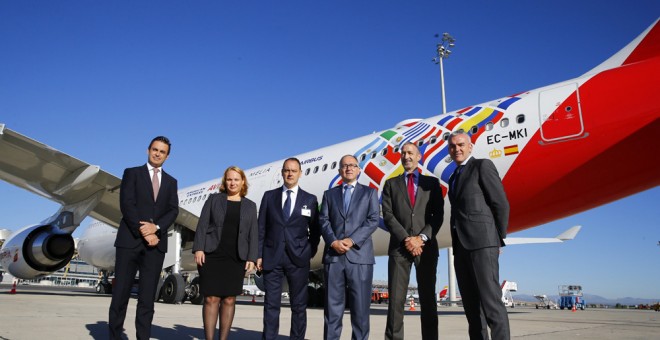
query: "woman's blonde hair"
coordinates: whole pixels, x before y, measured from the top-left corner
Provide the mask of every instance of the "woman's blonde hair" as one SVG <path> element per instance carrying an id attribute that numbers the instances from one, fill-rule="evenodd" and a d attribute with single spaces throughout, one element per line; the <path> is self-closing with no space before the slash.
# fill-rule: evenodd
<path id="1" fill-rule="evenodd" d="M 227 193 L 226 185 L 225 184 L 227 175 L 229 171 L 234 171 L 238 173 L 241 177 L 244 182 L 241 188 L 239 193 L 241 197 L 245 197 L 247 195 L 248 191 L 248 184 L 246 176 L 243 170 L 236 166 L 229 166 L 224 172 L 221 182 L 220 188 L 220 192 Z"/>

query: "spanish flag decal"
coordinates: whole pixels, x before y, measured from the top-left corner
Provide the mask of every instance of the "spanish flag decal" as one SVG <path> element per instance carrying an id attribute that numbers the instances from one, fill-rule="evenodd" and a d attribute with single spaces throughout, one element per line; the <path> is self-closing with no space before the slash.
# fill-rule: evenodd
<path id="1" fill-rule="evenodd" d="M 520 153 L 519 152 L 518 147 L 518 145 L 510 145 L 512 146 L 508 146 L 504 147 L 504 152 L 505 156 L 507 156 Z"/>

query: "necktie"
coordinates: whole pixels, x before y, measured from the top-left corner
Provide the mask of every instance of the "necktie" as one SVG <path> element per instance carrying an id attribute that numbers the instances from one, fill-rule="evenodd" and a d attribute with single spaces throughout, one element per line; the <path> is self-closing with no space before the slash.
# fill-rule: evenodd
<path id="1" fill-rule="evenodd" d="M 157 175 L 160 170 L 158 168 L 154 168 L 153 170 L 152 183 L 153 192 L 154 196 L 154 200 L 156 200 L 158 195 L 159 189 L 159 182 L 158 177 Z"/>
<path id="2" fill-rule="evenodd" d="M 455 194 L 456 185 L 459 178 L 461 172 L 462 172 L 464 165 L 459 165 L 455 170 L 452 176 L 451 182 L 450 189 L 453 194 Z"/>
<path id="3" fill-rule="evenodd" d="M 347 213 L 348 211 L 349 205 L 351 200 L 353 185 L 345 185 L 344 187 L 343 202 L 344 208 L 344 212 Z"/>
<path id="4" fill-rule="evenodd" d="M 290 195 L 292 192 L 292 190 L 287 190 L 286 192 L 287 196 L 283 207 L 283 215 L 285 220 L 288 220 L 290 216 L 291 208 L 291 199 Z"/>
<path id="5" fill-rule="evenodd" d="M 412 173 L 408 174 L 407 188 L 409 199 L 410 199 L 411 207 L 414 207 L 415 203 L 415 199 L 414 180 L 414 175 L 415 174 Z"/>

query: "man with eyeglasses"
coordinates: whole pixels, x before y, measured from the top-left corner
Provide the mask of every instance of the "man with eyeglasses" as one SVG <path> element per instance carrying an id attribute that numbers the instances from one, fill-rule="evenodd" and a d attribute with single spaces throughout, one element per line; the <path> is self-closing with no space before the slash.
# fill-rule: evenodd
<path id="1" fill-rule="evenodd" d="M 382 205 L 384 222 L 390 233 L 388 268 L 388 283 L 389 301 L 385 335 L 385 339 L 404 339 L 404 309 L 409 282 L 411 267 L 415 264 L 421 309 L 422 339 L 438 339 L 438 320 L 435 293 L 437 262 L 439 254 L 436 236 L 441 226 L 443 218 L 443 201 L 441 187 L 436 177 L 422 175 L 418 169 L 418 165 L 422 157 L 417 145 L 409 142 L 401 147 L 401 163 L 405 172 L 386 181 L 383 191 Z"/>
<path id="2" fill-rule="evenodd" d="M 373 272 L 373 266 L 375 262 L 373 244 L 371 236 L 378 226 L 379 218 L 379 205 L 377 191 L 367 186 L 357 183 L 360 170 L 357 159 L 352 155 L 344 155 L 340 161 L 339 174 L 342 179 L 342 184 L 324 192 L 319 219 L 325 246 L 323 259 L 325 287 L 324 330 L 324 339 L 339 339 L 342 331 L 342 320 L 347 299 L 350 307 L 352 331 L 352 339 L 369 339 L 369 318 Z"/>
<path id="3" fill-rule="evenodd" d="M 281 173 L 284 183 L 282 187 L 268 191 L 263 196 L 259 210 L 259 239 L 257 269 L 262 270 L 266 292 L 264 304 L 263 332 L 262 339 L 277 339 L 279 332 L 279 319 L 280 315 L 282 287 L 285 277 L 288 283 L 290 296 L 291 320 L 290 339 L 304 340 L 306 331 L 307 321 L 306 309 L 308 298 L 308 283 L 311 258 L 316 254 L 320 238 L 320 232 L 318 222 L 318 204 L 316 196 L 301 189 L 298 184 L 301 174 L 301 164 L 297 158 L 289 158 L 284 161 Z"/>

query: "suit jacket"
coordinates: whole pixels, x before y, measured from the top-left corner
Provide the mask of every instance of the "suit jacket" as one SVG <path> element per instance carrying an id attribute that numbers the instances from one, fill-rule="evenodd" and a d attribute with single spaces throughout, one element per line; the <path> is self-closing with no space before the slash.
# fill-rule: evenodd
<path id="1" fill-rule="evenodd" d="M 390 233 L 388 255 L 393 256 L 409 253 L 404 248 L 403 242 L 406 237 L 423 234 L 427 236 L 426 248 L 438 250 L 436 237 L 443 220 L 443 211 L 444 205 L 441 188 L 437 178 L 420 174 L 418 180 L 418 186 L 415 198 L 415 206 L 412 207 L 408 194 L 406 181 L 404 174 L 387 180 L 384 186 L 382 200 L 382 209 L 384 222 Z M 433 252 L 438 257 L 438 251 Z M 404 253 L 400 252 L 403 247 Z"/>
<path id="2" fill-rule="evenodd" d="M 470 250 L 483 248 L 505 246 L 503 240 L 506 236 L 509 216 L 509 204 L 502 183 L 495 166 L 490 160 L 470 158 L 458 178 L 457 183 L 453 183 L 454 191 L 450 190 L 449 194 L 451 205 L 451 215 L 450 224 L 452 228 L 452 242 L 460 241 L 465 249 Z M 454 174 L 448 183 L 452 183 Z"/>
<path id="3" fill-rule="evenodd" d="M 320 240 L 320 231 L 318 221 L 318 202 L 316 196 L 298 188 L 295 204 L 290 217 L 285 221 L 282 208 L 282 187 L 265 192 L 261 202 L 258 221 L 259 235 L 258 257 L 262 259 L 263 270 L 270 270 L 274 269 L 285 252 L 285 248 L 294 264 L 299 267 L 309 266 L 310 259 L 316 254 Z M 309 209 L 309 216 L 302 216 L 302 208 Z"/>
<path id="4" fill-rule="evenodd" d="M 153 194 L 152 181 L 146 164 L 142 166 L 125 169 L 121 182 L 120 193 L 120 208 L 122 216 L 115 243 L 115 247 L 122 248 L 134 248 L 142 243 L 147 245 L 139 230 L 141 226 L 140 221 L 150 221 L 161 227 L 155 234 L 160 240 L 157 247 L 163 253 L 167 252 L 167 230 L 175 221 L 179 211 L 178 206 L 177 181 L 163 170 L 161 174 L 161 181 L 158 196 L 155 200 Z"/>
<path id="5" fill-rule="evenodd" d="M 326 264 L 338 261 L 339 254 L 329 247 L 334 241 L 348 237 L 352 239 L 355 243 L 352 249 L 345 254 L 348 262 L 359 264 L 375 264 L 373 244 L 371 236 L 378 226 L 380 213 L 377 191 L 369 187 L 356 183 L 351 199 L 348 212 L 344 212 L 342 186 L 337 186 L 324 192 L 319 219 L 322 234 L 325 244 L 323 263 Z"/>
<path id="6" fill-rule="evenodd" d="M 207 253 L 213 252 L 220 244 L 224 222 L 227 210 L 227 193 L 217 193 L 211 194 L 204 204 L 195 233 L 192 253 L 201 250 Z M 240 210 L 240 218 L 238 234 L 238 255 L 241 260 L 256 262 L 258 252 L 257 248 L 258 244 L 257 212 L 255 203 L 244 196 L 241 201 Z"/>

